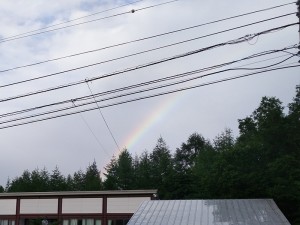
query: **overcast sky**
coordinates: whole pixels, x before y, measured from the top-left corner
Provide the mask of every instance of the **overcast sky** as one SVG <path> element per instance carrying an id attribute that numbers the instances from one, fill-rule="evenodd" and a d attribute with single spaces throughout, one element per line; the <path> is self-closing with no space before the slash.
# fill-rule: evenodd
<path id="1" fill-rule="evenodd" d="M 132 9 L 139 9 L 165 2 L 162 0 L 146 0 L 61 25 L 65 26 L 105 17 L 111 17 L 106 19 L 19 39 L 7 41 L 9 37 L 117 7 L 133 2 L 126 0 L 74 0 L 52 1 L 34 0 L 30 1 L 14 0 L 2 0 L 0 4 L 0 71 L 81 52 L 100 48 L 225 18 L 290 2 L 279 0 L 258 0 L 248 1 L 226 0 L 181 0 L 159 6 L 125 14 Z M 197 132 L 211 140 L 226 128 L 230 128 L 238 136 L 238 120 L 250 115 L 258 105 L 263 96 L 277 96 L 285 107 L 295 95 L 295 85 L 300 84 L 299 67 L 290 69 L 258 74 L 253 76 L 135 102 L 103 108 L 102 112 L 120 149 L 127 148 L 133 155 L 152 150 L 160 136 L 164 138 L 173 153 L 192 133 Z M 95 159 L 101 172 L 113 155 L 118 155 L 118 150 L 98 110 L 0 130 L 0 147 L 1 151 L 0 164 L 0 185 L 5 185 L 6 181 L 22 174 L 25 169 L 46 168 L 50 171 L 57 165 L 65 175 L 85 168 Z M 299 43 L 298 26 L 293 26 L 282 30 L 259 36 L 247 42 L 224 46 L 193 55 L 106 78 L 89 82 L 92 92 L 97 93 L 236 60 L 265 51 L 279 49 Z M 268 11 L 221 22 L 163 36 L 82 55 L 0 73 L 0 86 L 7 84 L 108 60 L 182 41 L 270 18 L 296 12 L 297 6 L 293 4 Z M 162 49 L 38 80 L 0 88 L 1 99 L 19 95 L 111 73 L 224 42 L 280 26 L 297 22 L 295 14 L 282 18 Z M 80 97 L 91 94 L 86 83 L 79 85 L 4 102 L 0 102 L 0 115 L 11 112 Z M 112 100 L 100 102 L 100 106 L 229 77 L 249 73 L 249 71 L 240 70 L 221 73 L 175 86 L 154 91 Z M 281 52 L 234 64 L 213 71 L 255 63 L 245 67 L 264 67 L 283 60 L 288 57 L 288 53 Z M 0 128 L 17 122 L 3 123 L 3 121 L 72 105 L 72 103 L 61 105 L 14 116 L 0 118 Z M 74 108 L 66 112 L 95 107 L 94 103 L 81 108 Z M 297 62 L 297 56 L 279 65 L 284 65 Z M 31 121 L 27 119 L 17 123 Z M 293 48 L 292 53 L 298 52 Z"/>

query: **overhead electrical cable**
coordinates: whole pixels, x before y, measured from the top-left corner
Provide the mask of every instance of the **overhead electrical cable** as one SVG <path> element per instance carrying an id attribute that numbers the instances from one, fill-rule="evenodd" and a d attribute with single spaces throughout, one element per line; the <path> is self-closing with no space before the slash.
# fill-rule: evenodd
<path id="1" fill-rule="evenodd" d="M 221 73 L 237 70 L 251 70 L 254 68 L 243 68 L 237 67 L 239 68 L 231 68 L 218 71 L 194 77 L 189 78 L 182 80 L 176 81 L 172 83 L 165 84 L 156 86 L 149 88 L 141 89 L 136 91 L 130 92 L 123 94 L 118 95 L 109 97 L 102 99 L 98 100 L 97 101 L 95 97 L 94 100 L 89 102 L 76 105 L 76 107 L 80 107 L 96 103 L 97 105 L 97 109 L 100 110 L 100 105 L 99 107 L 98 102 L 103 102 L 114 99 L 141 93 L 155 90 L 172 86 L 185 83 L 188 82 L 197 80 L 205 77 L 210 76 Z M 44 116 L 50 114 L 68 110 L 74 108 L 72 107 L 64 107 L 66 108 L 55 109 L 57 110 L 48 111 L 36 114 L 26 116 L 12 119 L 4 121 L 1 121 L 0 124 L 10 123 L 16 121 L 28 119 L 40 116 Z M 265 67 L 257 68 L 254 70 L 265 69 L 269 67 L 273 67 L 274 65 L 278 65 L 295 56 L 291 56 L 281 61 L 271 65 Z M 201 73 L 202 72 L 196 71 L 192 71 L 190 72 L 186 72 L 190 74 L 189 75 Z"/>
<path id="2" fill-rule="evenodd" d="M 86 126 L 96 141 L 97 143 L 100 147 L 107 155 L 109 158 L 110 156 L 100 141 L 94 132 L 85 118 L 82 114 L 83 113 L 79 113 L 80 116 Z M 73 102 L 74 107 L 76 107 L 76 104 Z"/>
<path id="3" fill-rule="evenodd" d="M 96 103 L 114 99 L 117 98 L 123 97 L 135 94 L 139 94 L 143 92 L 155 90 L 187 82 L 201 78 L 217 74 L 235 70 L 253 70 L 251 69 L 259 70 L 264 69 L 270 67 L 276 66 L 286 61 L 295 56 L 291 56 L 277 63 L 262 67 L 258 68 L 243 68 L 241 67 L 225 69 L 223 70 L 210 73 L 182 80 L 171 83 L 161 85 L 144 89 L 140 89 L 136 91 L 131 92 L 127 92 L 127 93 L 109 97 L 99 100 L 96 101 L 95 95 L 92 96 L 94 100 L 95 101 L 92 101 L 76 105 L 76 107 L 80 107 Z M 47 114 L 59 112 L 71 109 L 73 109 L 73 107 L 64 107 L 66 108 L 62 108 L 54 110 L 31 115 L 9 120 L 3 121 L 0 122 L 0 124 L 7 123 L 30 118 L 40 116 L 47 115 Z M 205 67 L 204 69 L 200 69 L 192 71 L 163 78 L 162 79 L 170 78 L 173 79 L 180 78 L 191 75 L 196 74 L 198 74 L 205 71 Z M 73 99 L 69 100 L 74 104 L 74 102 L 78 100 Z M 245 59 L 251 59 L 251 56 L 244 58 Z M 242 61 L 242 59 L 236 61 L 234 62 L 241 61 Z M 249 65 L 253 64 L 254 63 L 250 63 Z M 99 107 L 98 103 L 97 106 Z M 171 79 L 166 79 L 169 80 Z"/>
<path id="4" fill-rule="evenodd" d="M 287 16 L 293 15 L 295 13 L 290 13 L 288 14 L 287 14 L 263 20 L 232 28 L 220 31 L 205 35 L 181 41 L 166 45 L 146 50 L 134 53 L 119 57 L 102 61 L 95 63 L 66 70 L 45 75 L 28 79 L 23 80 L 10 83 L 2 85 L 0 85 L 0 88 L 8 87 L 14 85 L 25 83 L 41 79 L 43 79 L 74 71 L 83 69 L 115 61 L 147 53 L 178 45 L 186 43 L 204 38 L 212 36 L 242 28 L 269 21 Z"/>
<path id="5" fill-rule="evenodd" d="M 137 101 L 151 98 L 174 93 L 192 89 L 204 86 L 206 86 L 214 84 L 237 79 L 252 76 L 257 74 L 286 69 L 300 67 L 300 66 L 297 62 L 297 65 L 291 66 L 278 67 L 250 73 L 232 77 L 209 82 L 201 84 L 195 85 L 190 86 L 172 90 L 154 94 L 150 95 L 122 101 L 105 105 L 100 106 L 100 108 L 105 108 L 114 106 L 128 103 Z M 3 126 L 0 127 L 0 129 L 5 129 L 33 123 L 44 121 L 48 120 L 67 116 L 77 114 L 82 112 L 86 112 L 98 109 L 97 107 L 92 107 L 94 108 L 82 109 L 84 110 L 75 111 L 63 114 L 47 117 L 28 121 L 9 125 Z"/>
<path id="6" fill-rule="evenodd" d="M 182 58 L 200 53 L 206 51 L 227 45 L 232 45 L 241 43 L 252 39 L 256 37 L 257 36 L 263 35 L 271 32 L 281 30 L 292 26 L 300 24 L 298 23 L 291 23 L 293 24 L 289 24 L 282 26 L 274 28 L 257 33 L 253 34 L 249 34 L 240 38 L 239 38 L 225 42 L 213 45 L 203 48 L 191 51 L 162 59 L 160 60 L 154 61 L 125 69 L 120 71 L 117 71 L 99 76 L 94 77 L 79 81 L 66 84 L 63 84 L 58 86 L 27 93 L 15 96 L 0 99 L 0 102 L 3 102 L 12 100 L 29 96 L 47 92 L 56 90 L 69 87 L 74 86 L 88 82 L 106 78 L 109 77 L 114 76 L 128 72 L 134 71 L 140 69 L 159 64 L 163 63 L 177 59 Z"/>
<path id="7" fill-rule="evenodd" d="M 284 51 L 283 49 L 281 50 L 277 50 L 267 51 L 260 53 L 255 54 L 241 59 L 213 66 L 208 67 L 201 69 L 196 70 L 174 75 L 171 76 L 158 79 L 137 84 L 115 89 L 108 91 L 97 93 L 92 96 L 91 95 L 80 97 L 75 98 L 54 103 L 44 105 L 36 107 L 12 112 L 3 114 L 0 115 L 1 118 L 20 114 L 29 112 L 47 107 L 50 107 L 63 104 L 72 103 L 80 101 L 90 100 L 93 96 L 97 97 L 115 93 L 136 88 L 153 84 L 183 77 L 191 75 L 198 72 L 204 72 L 215 69 L 233 64 L 239 62 L 257 57 L 264 56 L 270 54 L 279 53 L 277 52 Z M 280 57 L 286 56 L 288 55 L 282 55 L 284 56 L 279 56 L 263 60 L 258 61 L 261 62 L 267 61 L 272 59 L 276 59 Z M 249 63 L 245 65 L 250 65 L 254 64 L 259 62 L 254 62 L 255 63 Z M 286 47 L 288 48 L 283 48 L 286 49 L 290 49 L 293 47 Z M 293 48 L 297 48 L 297 44 L 296 46 L 295 44 Z"/>
<path id="8" fill-rule="evenodd" d="M 104 10 L 100 11 L 90 14 L 72 19 L 62 22 L 47 26 L 37 29 L 29 31 L 15 35 L 11 36 L 1 39 L 0 40 L 1 41 L 4 39 L 9 39 L 24 35 L 35 32 L 48 29 L 49 28 L 59 26 L 63 24 L 70 23 L 79 20 L 89 17 L 97 15 L 110 11 L 121 8 L 138 3 L 146 0 L 139 0 L 137 1 L 136 1 L 128 3 L 111 8 Z"/>
<path id="9" fill-rule="evenodd" d="M 235 69 L 231 69 L 234 70 L 253 70 L 264 69 L 275 66 L 284 62 L 294 57 L 295 57 L 295 55 L 291 55 L 293 56 L 288 57 L 285 59 L 281 61 L 274 64 L 273 64 L 266 66 L 258 68 L 245 68 L 239 67 Z"/>
<path id="10" fill-rule="evenodd" d="M 98 21 L 107 19 L 123 15 L 127 14 L 131 14 L 136 12 L 152 8 L 167 4 L 169 4 L 180 0 L 172 0 L 170 1 L 169 1 L 157 4 L 144 7 L 136 9 L 132 9 L 132 10 L 116 14 L 100 18 L 87 21 L 61 27 L 48 30 L 35 33 L 17 37 L 11 38 L 10 37 L 6 38 L 0 40 L 0 43 L 2 43 L 15 40 L 29 37 L 38 35 L 55 31 L 68 28 L 85 24 Z"/>
<path id="11" fill-rule="evenodd" d="M 142 38 L 137 39 L 116 44 L 96 49 L 81 52 L 64 56 L 59 57 L 46 60 L 38 62 L 20 66 L 13 67 L 8 69 L 0 70 L 0 73 L 27 67 L 29 67 L 41 64 L 59 60 L 72 57 L 95 52 L 100 51 L 107 49 L 116 47 L 142 41 L 159 37 L 187 30 L 197 28 L 203 26 L 221 22 L 253 14 L 261 12 L 288 5 L 294 3 L 287 3 L 289 4 L 285 4 L 260 10 L 254 11 L 251 12 L 238 15 L 217 20 L 192 26 L 167 32 Z"/>
<path id="12" fill-rule="evenodd" d="M 22 110 L 20 110 L 3 114 L 0 114 L 0 118 L 17 115 L 24 113 L 30 112 L 44 108 L 49 107 L 65 104 L 88 100 L 97 97 L 115 93 L 124 91 L 140 87 L 149 85 L 166 81 L 183 77 L 191 75 L 197 73 L 204 72 L 223 67 L 236 63 L 246 60 L 277 53 L 284 52 L 287 50 L 296 49 L 298 48 L 298 44 L 280 49 L 266 51 L 254 54 L 240 59 L 224 63 L 187 72 L 170 76 L 157 79 L 128 86 L 98 93 L 91 95 L 84 96 L 58 102 L 39 106 Z M 247 64 L 243 66 L 251 65 L 256 63 L 263 62 L 283 57 L 290 55 L 291 54 L 287 54 L 279 56 L 270 58 Z"/>
<path id="13" fill-rule="evenodd" d="M 20 84 L 37 80 L 42 79 L 48 78 L 54 76 L 83 69 L 111 62 L 127 58 L 151 52 L 178 45 L 193 41 L 204 38 L 216 35 L 234 30 L 239 29 L 261 23 L 280 18 L 287 16 L 293 15 L 295 13 L 289 13 L 291 14 L 287 14 L 267 19 L 236 27 L 209 34 L 189 39 L 158 47 L 142 51 L 111 59 L 95 63 L 66 70 L 45 75 L 28 79 L 23 80 L 6 84 L 4 85 L 0 85 L 0 88 L 7 87 L 14 85 Z"/>
<path id="14" fill-rule="evenodd" d="M 90 87 L 88 82 L 85 83 L 87 84 L 89 91 L 90 89 L 90 92 L 93 97 L 95 103 L 97 107 L 104 122 L 114 142 L 119 151 L 121 151 L 119 146 L 116 140 L 116 139 L 113 134 L 103 114 L 99 105 L 98 104 L 98 103 L 95 98 L 93 93 L 91 87 Z"/>

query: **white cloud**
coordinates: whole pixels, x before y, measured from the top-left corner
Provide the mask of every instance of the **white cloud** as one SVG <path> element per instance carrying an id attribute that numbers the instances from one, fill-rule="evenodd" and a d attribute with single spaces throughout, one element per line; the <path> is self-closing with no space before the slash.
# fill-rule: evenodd
<path id="1" fill-rule="evenodd" d="M 211 139 L 227 127 L 232 128 L 237 135 L 237 119 L 247 116 L 257 107 L 262 96 L 277 96 L 286 104 L 293 98 L 295 85 L 299 82 L 298 69 L 287 70 L 258 75 L 254 77 L 209 86 L 180 93 L 179 97 L 165 96 L 108 108 L 102 110 L 120 146 L 127 144 L 138 132 L 143 134 L 134 143 L 129 151 L 133 153 L 139 153 L 146 149 L 151 150 L 161 134 L 173 151 L 194 132 L 198 132 Z M 283 1 L 257 0 L 249 2 L 239 1 L 206 1 L 186 0 L 163 6 L 50 33 L 0 44 L 0 68 L 4 69 L 79 52 L 98 48 L 211 21 L 280 4 Z M 51 171 L 57 164 L 64 173 L 71 173 L 86 166 L 95 159 L 102 168 L 110 160 L 94 139 L 79 114 L 67 117 L 3 130 L 0 130 L 1 136 L 0 184 L 5 184 L 8 176 L 12 178 L 21 174 L 23 170 L 46 167 Z M 237 59 L 262 51 L 284 47 L 298 42 L 297 26 L 274 33 L 260 36 L 256 44 L 252 45 L 247 43 L 219 48 L 196 55 L 93 82 L 91 86 L 94 92 L 99 92 L 128 85 Z M 137 43 L 127 45 L 50 63 L 9 72 L 1 75 L 0 84 L 65 70 L 122 56 L 183 40 L 208 34 L 233 27 L 295 11 L 296 6 L 292 5 L 267 12 L 224 22 Z M 0 1 L 0 35 L 4 37 L 40 28 L 46 24 L 50 25 L 110 8 L 125 3 L 121 1 L 106 1 L 104 5 L 97 1 L 70 0 L 57 2 L 35 0 L 29 2 L 17 1 Z M 291 16 L 254 26 L 206 38 L 157 51 L 56 76 L 55 77 L 0 90 L 1 98 L 84 79 L 88 77 L 104 74 L 226 41 L 288 23 L 296 22 L 296 17 Z M 1 103 L 1 113 L 30 107 L 89 94 L 87 85 L 74 87 L 8 102 Z M 98 112 L 94 111 L 83 114 L 110 155 L 116 154 L 116 148 Z M 136 6 L 130 6 L 98 15 L 98 18 L 116 13 L 157 3 L 163 1 L 142 1 Z M 245 72 L 219 74 L 201 81 L 203 82 L 218 79 Z M 156 111 L 161 113 L 150 124 L 138 130 L 138 127 L 150 120 Z M 172 100 L 172 104 L 164 109 L 162 105 L 167 105 Z M 189 84 L 202 83 L 199 80 Z"/>

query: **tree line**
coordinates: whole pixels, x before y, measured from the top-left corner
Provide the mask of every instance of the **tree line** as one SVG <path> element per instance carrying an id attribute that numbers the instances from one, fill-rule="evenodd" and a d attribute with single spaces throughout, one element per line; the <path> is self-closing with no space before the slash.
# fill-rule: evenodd
<path id="1" fill-rule="evenodd" d="M 32 171 L 26 170 L 22 173 L 22 175 L 11 180 L 9 178 L 5 188 L 0 188 L 0 192 L 8 192 L 39 192 L 62 191 L 90 191 L 103 190 L 103 183 L 100 176 L 100 172 L 95 161 L 85 169 L 86 171 L 79 170 L 72 175 L 64 176 L 56 165 L 55 169 L 50 173 L 46 168 L 40 169 L 36 169 Z"/>
<path id="2" fill-rule="evenodd" d="M 197 133 L 193 134 L 174 151 L 171 151 L 161 136 L 151 152 L 145 151 L 139 155 L 133 155 L 126 149 L 117 157 L 113 157 L 104 172 L 105 180 L 101 179 L 99 171 L 95 162 L 88 166 L 85 172 L 81 170 L 65 177 L 60 172 L 57 167 L 50 174 L 46 169 L 29 171 L 25 170 L 21 176 L 8 181 L 5 188 L 0 186 L 0 191 L 5 192 L 38 191 L 76 191 L 109 190 L 152 189 L 158 189 L 159 199 L 184 199 L 273 198 L 292 224 L 300 224 L 300 86 L 296 86 L 296 95 L 291 103 L 285 109 L 280 100 L 274 97 L 263 97 L 258 107 L 251 115 L 239 120 L 239 135 L 235 138 L 230 129 L 226 129 L 211 141 Z"/>

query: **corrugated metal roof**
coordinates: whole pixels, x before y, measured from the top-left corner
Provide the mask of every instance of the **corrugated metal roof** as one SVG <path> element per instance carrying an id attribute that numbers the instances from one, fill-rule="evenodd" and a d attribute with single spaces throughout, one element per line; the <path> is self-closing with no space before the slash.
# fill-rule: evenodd
<path id="1" fill-rule="evenodd" d="M 163 200 L 147 201 L 143 203 L 132 217 L 127 225 L 290 225 L 290 224 L 272 199 L 240 199 L 238 200 Z"/>
<path id="2" fill-rule="evenodd" d="M 4 198 L 7 197 L 31 197 L 50 196 L 80 196 L 87 195 L 85 196 L 92 195 L 133 195 L 138 194 L 136 195 L 143 194 L 156 194 L 158 190 L 114 190 L 112 191 L 72 191 L 52 192 L 18 192 L 4 193 L 0 193 L 0 197 Z"/>

